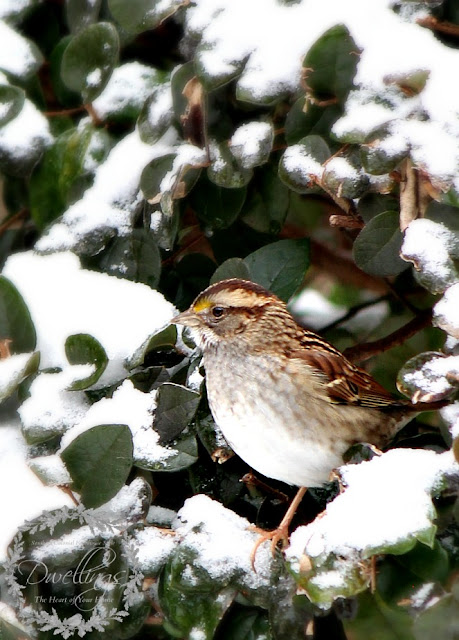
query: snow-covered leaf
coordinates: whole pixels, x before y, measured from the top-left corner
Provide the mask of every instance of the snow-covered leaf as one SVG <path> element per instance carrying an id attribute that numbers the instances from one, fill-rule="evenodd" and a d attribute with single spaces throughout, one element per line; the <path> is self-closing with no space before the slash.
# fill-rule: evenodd
<path id="1" fill-rule="evenodd" d="M 414 402 L 419 403 L 419 409 L 422 410 L 422 402 L 429 402 L 444 399 L 457 389 L 459 382 L 459 356 L 448 356 L 442 353 L 434 352 L 425 352 L 410 359 L 400 371 L 397 381 L 397 387 Z"/>
<path id="2" fill-rule="evenodd" d="M 11 356 L 0 360 L 0 403 L 14 392 L 22 381 L 29 376 L 35 373 L 38 369 L 40 358 L 40 354 L 37 352 L 33 353 L 25 353 Z"/>
<path id="3" fill-rule="evenodd" d="M 109 0 L 108 4 L 111 12 L 116 19 L 127 32 L 139 33 L 157 27 L 161 21 L 174 14 L 181 5 L 184 4 L 183 0 L 131 0 L 128 4 L 123 0 Z"/>
<path id="4" fill-rule="evenodd" d="M 323 164 L 331 155 L 330 151 L 324 139 L 316 135 L 310 135 L 301 139 L 298 143 L 287 148 L 282 157 L 279 166 L 279 176 L 284 183 L 291 189 L 299 193 L 305 193 L 321 179 L 323 172 Z"/>
<path id="5" fill-rule="evenodd" d="M 0 85 L 0 126 L 2 127 L 17 116 L 21 110 L 23 106 L 25 98 L 25 94 L 23 90 L 18 87 L 10 85 Z"/>

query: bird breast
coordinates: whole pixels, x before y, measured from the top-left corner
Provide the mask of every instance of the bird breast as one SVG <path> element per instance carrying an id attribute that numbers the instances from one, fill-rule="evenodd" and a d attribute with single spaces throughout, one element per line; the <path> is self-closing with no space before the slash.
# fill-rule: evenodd
<path id="1" fill-rule="evenodd" d="M 283 359 L 268 353 L 251 353 L 247 349 L 242 353 L 227 348 L 223 354 L 221 348 L 207 350 L 204 355 L 204 362 L 209 403 L 214 418 L 233 450 L 246 462 L 263 475 L 297 486 L 320 486 L 328 480 L 331 471 L 342 463 L 342 456 L 352 443 L 369 439 L 361 436 L 368 433 L 373 420 L 376 431 L 381 421 L 381 413 L 372 410 L 333 404 L 327 400 L 319 375 L 301 361 Z"/>

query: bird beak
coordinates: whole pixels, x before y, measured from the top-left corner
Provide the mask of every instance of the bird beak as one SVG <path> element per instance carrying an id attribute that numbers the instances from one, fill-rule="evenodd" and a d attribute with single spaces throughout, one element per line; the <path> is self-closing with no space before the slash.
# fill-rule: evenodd
<path id="1" fill-rule="evenodd" d="M 196 327 L 200 326 L 201 322 L 199 318 L 193 310 L 189 309 L 184 312 L 174 317 L 170 322 L 172 324 L 177 324 L 182 325 L 188 327 Z"/>

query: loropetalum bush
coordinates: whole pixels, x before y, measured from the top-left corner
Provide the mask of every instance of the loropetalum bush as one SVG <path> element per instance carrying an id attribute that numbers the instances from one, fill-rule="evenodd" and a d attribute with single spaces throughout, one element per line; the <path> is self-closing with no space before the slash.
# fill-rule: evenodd
<path id="1" fill-rule="evenodd" d="M 17 532 L 2 566 L 0 628 L 5 637 L 133 637 L 211 639 L 381 638 L 456 639 L 458 624 L 459 511 L 454 492 L 458 485 L 459 413 L 454 400 L 459 374 L 459 280 L 456 261 L 459 257 L 459 90 L 454 78 L 459 60 L 459 12 L 455 2 L 363 1 L 213 0 L 1 0 L 0 5 L 0 164 L 2 191 L 0 310 L 1 343 L 0 382 L 3 421 L 23 430 L 29 466 L 49 490 L 60 485 L 65 509 L 48 510 Z M 199 354 L 189 338 L 168 323 L 205 285 L 230 276 L 260 282 L 290 304 L 293 312 L 370 371 L 389 389 L 398 388 L 416 401 L 450 398 L 451 404 L 438 414 L 425 415 L 402 430 L 391 450 L 377 457 L 364 444 L 350 451 L 337 483 L 309 491 L 294 520 L 290 547 L 272 556 L 267 543 L 260 548 L 253 568 L 249 557 L 258 534 L 250 526 L 273 527 L 279 522 L 295 489 L 256 475 L 232 453 L 209 414 Z M 23 561 L 45 568 L 54 579 L 24 582 Z M 88 577 L 89 586 L 63 580 L 65 572 Z M 84 592 L 90 604 L 84 611 L 69 599 Z"/>

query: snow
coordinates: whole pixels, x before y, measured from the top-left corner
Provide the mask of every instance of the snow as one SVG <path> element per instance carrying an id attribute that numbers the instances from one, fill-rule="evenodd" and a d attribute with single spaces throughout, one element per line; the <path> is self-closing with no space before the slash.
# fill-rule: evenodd
<path id="1" fill-rule="evenodd" d="M 134 538 L 138 546 L 137 558 L 142 572 L 149 576 L 156 575 L 170 556 L 174 550 L 176 545 L 176 537 L 173 532 L 167 533 L 161 531 L 155 527 L 146 527 L 145 529 L 135 532 Z"/>
<path id="2" fill-rule="evenodd" d="M 434 292 L 442 291 L 457 280 L 459 276 L 452 258 L 459 257 L 459 238 L 443 224 L 427 219 L 416 219 L 410 223 L 405 232 L 401 253 L 404 259 L 413 263 L 417 271 L 421 271 L 420 276 L 422 283 Z"/>
<path id="3" fill-rule="evenodd" d="M 0 399 L 7 394 L 11 386 L 12 382 L 19 378 L 21 378 L 31 357 L 31 353 L 21 354 L 13 355 L 7 358 L 0 360 Z"/>
<path id="4" fill-rule="evenodd" d="M 140 109 L 144 102 L 152 92 L 155 79 L 155 74 L 154 69 L 136 62 L 129 62 L 114 69 L 109 81 L 100 95 L 93 101 L 92 105 L 100 119 L 105 120 L 111 113 L 121 111 L 124 107 L 131 106 Z"/>
<path id="5" fill-rule="evenodd" d="M 29 468 L 26 461 L 27 453 L 26 445 L 20 431 L 20 426 L 16 420 L 8 423 L 4 420 L 0 430 L 0 486 L 4 489 L 0 493 L 0 512 L 2 516 L 0 531 L 0 561 L 6 557 L 6 548 L 15 534 L 18 527 L 23 524 L 25 520 L 30 520 L 38 516 L 44 511 L 72 505 L 71 499 L 58 488 L 51 487 L 45 487 L 37 477 Z"/>
<path id="6" fill-rule="evenodd" d="M 459 306 L 459 282 L 457 282 L 446 289 L 442 299 L 434 306 L 434 324 L 441 328 L 452 336 L 459 339 L 459 316 L 458 312 Z"/>
<path id="7" fill-rule="evenodd" d="M 293 177 L 297 181 L 301 182 L 304 186 L 308 186 L 311 178 L 316 178 L 320 179 L 323 173 L 323 165 L 311 157 L 302 144 L 296 144 L 287 148 L 283 156 L 282 161 L 284 167 L 287 173 Z"/>
<path id="8" fill-rule="evenodd" d="M 71 429 L 66 432 L 61 441 L 60 451 L 64 450 L 79 435 L 92 427 L 103 424 L 126 424 L 131 429 L 133 440 L 134 450 L 133 454 L 135 462 L 142 462 L 151 466 L 160 464 L 176 454 L 173 450 L 164 447 L 159 444 L 159 434 L 152 427 L 154 410 L 156 406 L 156 390 L 149 393 L 144 393 L 136 389 L 130 380 L 125 380 L 121 386 L 116 390 L 111 398 L 104 398 L 93 404 L 88 410 L 83 418 Z"/>
<path id="9" fill-rule="evenodd" d="M 123 138 L 111 151 L 107 159 L 96 171 L 93 185 L 86 191 L 81 199 L 69 207 L 64 213 L 61 221 L 53 225 L 48 232 L 37 242 L 36 247 L 39 251 L 52 251 L 78 248 L 87 238 L 91 238 L 97 232 L 110 235 L 114 230 L 120 236 L 128 234 L 132 228 L 132 218 L 142 200 L 139 187 L 139 182 L 143 169 L 152 159 L 169 151 L 176 135 L 174 132 L 167 132 L 153 147 L 142 142 L 136 130 Z"/>
<path id="10" fill-rule="evenodd" d="M 206 161 L 206 155 L 205 151 L 193 145 L 184 143 L 177 148 L 177 154 L 173 162 L 171 170 L 166 173 L 160 184 L 160 193 L 169 192 L 173 192 L 177 185 L 178 180 L 181 178 L 185 170 L 190 167 L 197 167 L 202 166 Z"/>
<path id="11" fill-rule="evenodd" d="M 21 294 L 30 312 L 37 334 L 37 349 L 41 354 L 41 367 L 69 367 L 64 348 L 67 337 L 72 334 L 85 333 L 92 335 L 103 345 L 109 359 L 108 366 L 98 382 L 98 386 L 104 386 L 124 378 L 127 374 L 124 363 L 146 340 L 151 334 L 167 325 L 176 312 L 175 308 L 159 293 L 142 284 L 87 270 L 81 268 L 78 257 L 69 252 L 42 256 L 33 252 L 26 252 L 8 257 L 3 274 L 13 282 Z"/>
<path id="12" fill-rule="evenodd" d="M 0 40 L 1 44 L 0 51 L 0 69 L 14 76 L 23 77 L 27 77 L 38 69 L 41 63 L 41 56 L 37 48 L 17 31 L 13 29 L 0 19 Z"/>
<path id="13" fill-rule="evenodd" d="M 254 121 L 240 126 L 236 130 L 232 136 L 229 143 L 232 155 L 239 160 L 243 168 L 248 169 L 255 167 L 267 158 L 271 150 L 273 139 L 273 130 L 270 123 Z"/>
<path id="14" fill-rule="evenodd" d="M 196 554 L 192 565 L 188 565 L 190 582 L 195 581 L 195 571 L 205 571 L 212 581 L 226 583 L 234 577 L 239 577 L 247 588 L 257 589 L 269 585 L 269 580 L 272 557 L 269 544 L 263 543 L 257 551 L 254 571 L 251 565 L 251 553 L 259 535 L 250 529 L 250 523 L 246 520 L 205 495 L 199 494 L 186 500 L 174 523 L 174 529 L 181 545 Z"/>
<path id="15" fill-rule="evenodd" d="M 59 455 L 53 454 L 55 455 L 41 456 L 33 458 L 29 461 L 29 466 L 44 483 L 49 486 L 64 485 L 69 485 L 72 481 L 70 476 L 62 460 Z"/>
<path id="16" fill-rule="evenodd" d="M 88 87 L 95 87 L 99 85 L 101 81 L 102 77 L 102 72 L 100 68 L 96 68 L 87 75 L 86 79 L 86 83 Z"/>
<path id="17" fill-rule="evenodd" d="M 146 519 L 147 523 L 153 524 L 164 527 L 171 526 L 173 522 L 177 515 L 177 513 L 170 509 L 156 505 L 152 505 L 149 509 Z"/>
<path id="18" fill-rule="evenodd" d="M 155 95 L 155 99 L 151 102 L 148 111 L 148 122 L 152 130 L 162 127 L 165 124 L 169 122 L 172 116 L 173 103 L 172 102 L 172 94 L 168 83 L 157 88 Z"/>
<path id="19" fill-rule="evenodd" d="M 459 402 L 455 402 L 443 408 L 440 412 L 442 417 L 449 426 L 453 439 L 458 438 L 459 436 Z"/>
<path id="20" fill-rule="evenodd" d="M 351 129 L 367 133 L 389 121 L 399 121 L 399 135 L 413 146 L 414 159 L 441 179 L 450 179 L 458 167 L 458 139 L 459 86 L 451 87 L 451 70 L 457 67 L 459 52 L 440 43 L 431 32 L 415 23 L 418 14 L 414 12 L 394 13 L 390 0 L 374 0 L 370 11 L 366 11 L 361 0 L 311 0 L 288 5 L 272 0 L 253 0 L 248 4 L 243 0 L 202 0 L 186 10 L 185 27 L 190 37 L 201 40 L 198 56 L 199 64 L 207 75 L 215 78 L 228 77 L 242 71 L 237 83 L 238 94 L 250 100 L 265 102 L 287 91 L 297 91 L 300 86 L 302 60 L 309 49 L 325 31 L 338 24 L 345 24 L 356 43 L 356 52 L 360 51 L 355 82 L 357 90 L 351 94 L 344 118 L 335 124 L 334 133 L 339 137 Z M 396 83 L 415 83 L 420 77 L 420 95 L 405 96 Z M 428 115 L 430 122 L 413 122 L 424 112 Z M 390 97 L 391 106 L 381 104 L 381 96 Z M 263 15 L 262 27 L 254 32 L 253 25 L 259 23 Z M 391 48 L 387 52 L 387 34 L 390 34 Z M 372 102 L 375 95 L 379 95 L 378 104 Z M 436 138 L 443 143 L 435 145 Z"/>
<path id="21" fill-rule="evenodd" d="M 75 379 L 74 366 L 60 373 L 42 373 L 33 380 L 29 390 L 30 395 L 22 404 L 18 410 L 25 433 L 30 441 L 43 441 L 55 435 L 62 434 L 81 420 L 89 407 L 89 403 L 83 391 L 67 391 L 69 386 Z"/>
<path id="22" fill-rule="evenodd" d="M 325 170 L 327 173 L 331 173 L 335 176 L 337 180 L 344 180 L 356 182 L 358 181 L 361 175 L 361 172 L 351 165 L 346 158 L 340 157 L 333 157 L 326 163 Z"/>
<path id="23" fill-rule="evenodd" d="M 440 454 L 428 450 L 394 449 L 367 462 L 341 467 L 339 471 L 346 489 L 328 505 L 323 515 L 306 526 L 299 527 L 291 536 L 291 543 L 285 555 L 294 567 L 298 567 L 299 560 L 304 553 L 322 563 L 322 559 L 331 554 L 345 558 L 352 558 L 355 552 L 363 552 L 368 556 L 369 552 L 393 545 L 431 530 L 434 511 L 430 494 L 437 486 L 445 473 L 459 470 L 451 452 Z"/>
<path id="24" fill-rule="evenodd" d="M 18 164 L 23 162 L 31 156 L 31 151 L 39 151 L 49 145 L 53 139 L 49 129 L 48 121 L 38 110 L 30 100 L 26 99 L 22 108 L 18 115 L 4 126 L 0 128 L 0 152 L 5 152 L 12 156 Z"/>

